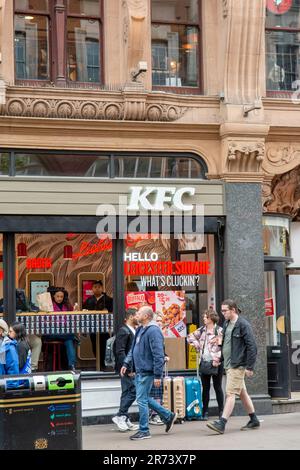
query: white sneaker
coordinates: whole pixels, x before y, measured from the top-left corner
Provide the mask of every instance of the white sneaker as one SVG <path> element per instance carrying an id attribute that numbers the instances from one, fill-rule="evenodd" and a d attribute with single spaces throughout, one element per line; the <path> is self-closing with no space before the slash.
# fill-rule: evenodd
<path id="1" fill-rule="evenodd" d="M 139 429 L 139 425 L 134 424 L 130 421 L 129 417 L 126 421 L 126 423 L 130 431 L 137 431 Z"/>
<path id="2" fill-rule="evenodd" d="M 159 415 L 155 415 L 149 420 L 149 424 L 156 425 L 164 425 L 164 423 L 161 419 Z"/>
<path id="3" fill-rule="evenodd" d="M 129 430 L 129 428 L 127 425 L 126 420 L 126 416 L 116 416 L 112 418 L 113 423 L 116 424 L 120 432 L 125 432 Z"/>

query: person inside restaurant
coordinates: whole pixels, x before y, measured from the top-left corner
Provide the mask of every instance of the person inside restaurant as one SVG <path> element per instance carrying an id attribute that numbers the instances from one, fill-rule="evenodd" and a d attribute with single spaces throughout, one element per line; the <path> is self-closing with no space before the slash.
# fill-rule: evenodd
<path id="1" fill-rule="evenodd" d="M 63 341 L 66 349 L 67 358 L 68 362 L 68 369 L 75 371 L 76 361 L 76 352 L 74 343 L 76 339 L 75 334 L 56 334 L 54 335 L 47 335 L 43 337 L 43 341 Z M 53 311 L 58 313 L 61 312 L 69 312 L 73 310 L 68 298 L 68 292 L 63 288 L 55 287 L 51 287 L 47 289 L 49 290 L 51 295 L 53 306 Z"/>
<path id="2" fill-rule="evenodd" d="M 83 310 L 98 311 L 107 310 L 110 314 L 113 310 L 113 299 L 105 293 L 103 291 L 103 282 L 100 280 L 94 281 L 92 288 L 93 295 L 87 298 L 82 307 Z M 105 354 L 106 342 L 109 337 L 109 333 L 100 333 L 99 338 L 100 342 L 99 346 L 100 350 L 100 366 L 101 370 L 105 370 L 105 364 L 104 362 L 105 358 Z M 93 352 L 96 357 L 96 333 L 91 333 L 90 336 Z"/>

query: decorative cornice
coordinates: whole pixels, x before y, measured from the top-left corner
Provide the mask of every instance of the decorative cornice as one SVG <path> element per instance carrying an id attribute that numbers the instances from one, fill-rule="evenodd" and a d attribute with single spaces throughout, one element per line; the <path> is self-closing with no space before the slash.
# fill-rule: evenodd
<path id="1" fill-rule="evenodd" d="M 225 173 L 220 175 L 220 178 L 227 183 L 229 182 L 236 183 L 240 182 L 243 183 L 247 182 L 252 183 L 262 183 L 264 178 L 264 175 L 260 173 L 254 172 L 242 173 L 234 172 L 232 173 Z"/>
<path id="2" fill-rule="evenodd" d="M 44 93 L 35 93 L 36 90 L 18 94 L 15 91 L 11 93 L 11 89 L 7 89 L 7 98 L 6 103 L 0 106 L 0 115 L 5 116 L 26 117 L 56 119 L 108 120 L 160 121 L 167 122 L 178 121 L 191 107 L 184 105 L 178 105 L 178 100 L 172 99 L 169 100 L 155 101 L 152 96 L 145 93 L 134 93 L 122 92 L 109 94 L 101 93 L 95 93 L 89 96 L 86 92 L 83 97 L 69 94 L 68 98 L 65 97 L 67 93 L 63 96 L 55 90 L 47 88 Z"/>

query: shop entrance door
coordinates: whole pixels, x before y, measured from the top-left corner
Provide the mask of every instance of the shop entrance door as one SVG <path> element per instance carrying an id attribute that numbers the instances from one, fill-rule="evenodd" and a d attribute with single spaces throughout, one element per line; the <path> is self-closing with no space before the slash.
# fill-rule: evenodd
<path id="1" fill-rule="evenodd" d="M 289 288 L 289 307 L 290 313 L 291 335 L 290 347 L 291 347 L 290 375 L 291 379 L 291 392 L 300 392 L 300 268 L 294 269 L 292 268 L 288 270 Z"/>
<path id="2" fill-rule="evenodd" d="M 285 269 L 285 263 L 281 262 L 265 262 L 265 297 L 266 315 L 265 319 L 266 325 L 267 355 L 268 377 L 268 386 L 270 397 L 283 398 L 290 398 L 290 379 L 289 356 L 289 341 L 288 336 L 289 326 L 287 304 L 287 283 Z"/>

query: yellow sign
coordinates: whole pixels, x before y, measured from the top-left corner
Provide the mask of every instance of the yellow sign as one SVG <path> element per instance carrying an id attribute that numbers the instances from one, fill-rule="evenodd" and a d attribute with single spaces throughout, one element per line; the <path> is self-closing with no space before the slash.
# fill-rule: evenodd
<path id="1" fill-rule="evenodd" d="M 195 347 L 189 344 L 188 347 L 188 369 L 196 369 L 197 367 L 197 355 Z M 197 326 L 193 324 L 190 324 L 188 328 L 189 333 L 191 333 L 197 330 Z"/>

